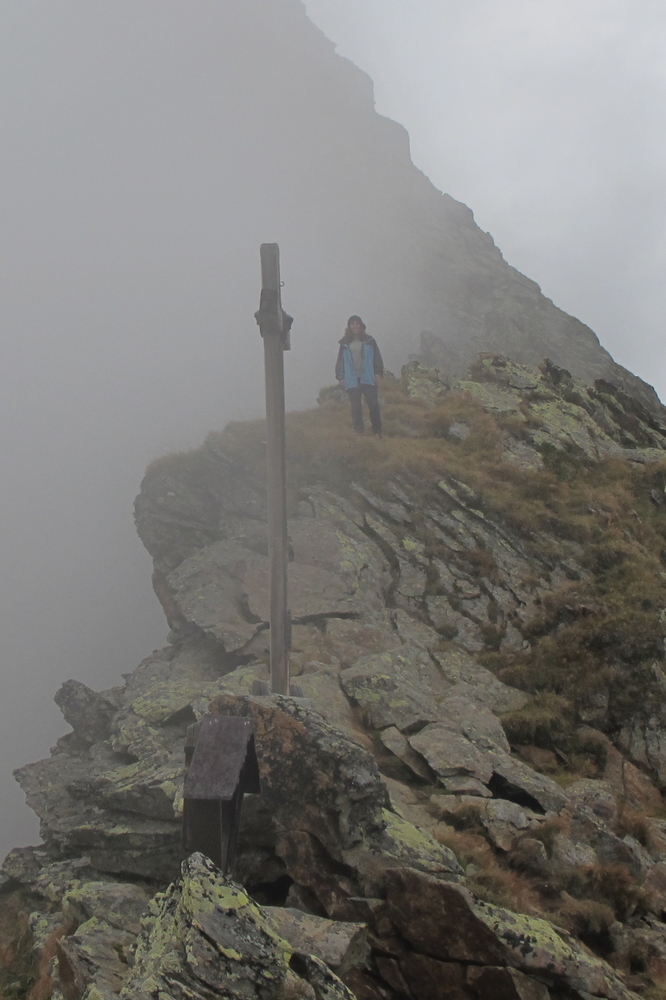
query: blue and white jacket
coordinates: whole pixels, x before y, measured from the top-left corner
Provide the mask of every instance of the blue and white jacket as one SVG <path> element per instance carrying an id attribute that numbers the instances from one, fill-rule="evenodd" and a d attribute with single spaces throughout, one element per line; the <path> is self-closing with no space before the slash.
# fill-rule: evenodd
<path id="1" fill-rule="evenodd" d="M 343 337 L 340 342 L 340 347 L 335 369 L 336 380 L 340 381 L 344 380 L 344 389 L 351 389 L 358 388 L 359 384 L 375 385 L 375 376 L 382 376 L 384 371 L 383 361 L 377 344 L 373 337 L 365 334 L 362 337 L 362 369 L 360 379 L 357 375 L 352 354 L 349 345 L 349 341 Z"/>

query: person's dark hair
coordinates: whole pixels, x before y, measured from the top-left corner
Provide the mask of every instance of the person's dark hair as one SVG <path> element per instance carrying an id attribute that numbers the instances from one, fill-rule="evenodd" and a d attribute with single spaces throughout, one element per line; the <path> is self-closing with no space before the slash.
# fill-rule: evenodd
<path id="1" fill-rule="evenodd" d="M 343 340 L 349 340 L 353 339 L 353 333 L 351 330 L 351 324 L 353 321 L 357 321 L 361 324 L 362 330 L 362 336 L 366 331 L 366 327 L 360 316 L 356 315 L 353 315 L 349 317 L 343 338 Z"/>

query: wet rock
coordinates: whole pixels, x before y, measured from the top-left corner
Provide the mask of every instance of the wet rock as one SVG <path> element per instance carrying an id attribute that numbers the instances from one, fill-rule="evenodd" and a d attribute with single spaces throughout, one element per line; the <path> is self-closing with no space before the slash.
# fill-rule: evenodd
<path id="1" fill-rule="evenodd" d="M 540 809 L 546 812 L 560 812 L 568 802 L 567 796 L 557 784 L 546 776 L 534 771 L 521 761 L 508 755 L 493 753 L 493 789 L 495 795 L 523 803 L 531 808 Z"/>
<path id="2" fill-rule="evenodd" d="M 582 991 L 613 1000 L 627 1000 L 631 995 L 616 972 L 604 962 L 588 954 L 570 937 L 556 932 L 545 920 L 518 914 L 477 900 L 465 889 L 423 874 L 401 869 L 388 874 L 388 906 L 390 919 L 415 950 L 446 962 L 471 963 L 475 965 L 508 966 L 530 975 L 544 974 L 559 987 Z"/>
<path id="3" fill-rule="evenodd" d="M 521 709 L 529 700 L 526 694 L 501 682 L 488 670 L 477 663 L 475 659 L 463 650 L 449 647 L 446 651 L 435 651 L 435 656 L 445 680 L 452 685 L 448 692 L 449 697 L 462 696 L 487 708 L 499 715 L 505 712 Z"/>
<path id="4" fill-rule="evenodd" d="M 433 781 L 433 773 L 423 757 L 412 748 L 404 735 L 395 727 L 388 727 L 380 732 L 380 738 L 385 747 L 407 765 L 416 776 L 429 781 Z"/>
<path id="5" fill-rule="evenodd" d="M 369 951 L 367 941 L 367 928 L 365 924 L 330 920 L 305 913 L 297 909 L 282 907 L 265 907 L 264 912 L 279 936 L 285 939 L 295 951 L 313 955 L 323 961 L 338 975 L 344 977 L 353 967 L 363 967 Z"/>
<path id="6" fill-rule="evenodd" d="M 580 779 L 567 787 L 567 796 L 572 801 L 581 803 L 589 807 L 595 815 L 609 826 L 613 825 L 617 817 L 617 804 L 610 784 L 606 782 L 592 779 Z"/>
<path id="7" fill-rule="evenodd" d="M 468 970 L 467 982 L 479 998 L 491 997 L 495 1000 L 550 1000 L 550 992 L 544 983 L 515 969 L 498 967 L 488 967 L 484 968 L 472 968 Z"/>
<path id="8" fill-rule="evenodd" d="M 134 1000 L 137 996 L 159 1000 L 165 996 L 187 996 L 194 1000 L 212 1000 L 222 995 L 240 1000 L 280 998 L 286 996 L 332 1000 L 353 1000 L 352 994 L 321 960 L 296 951 L 276 932 L 269 917 L 247 896 L 242 888 L 223 876 L 202 855 L 194 855 L 183 863 L 181 877 L 155 900 L 138 942 L 134 966 L 120 994 L 122 1000 Z"/>
<path id="9" fill-rule="evenodd" d="M 493 765 L 486 750 L 478 747 L 452 726 L 441 723 L 435 723 L 427 726 L 419 732 L 408 737 L 410 746 L 424 758 L 430 767 L 440 779 L 468 777 L 487 785 L 493 775 Z"/>
<path id="10" fill-rule="evenodd" d="M 355 666 L 343 671 L 340 676 L 340 682 L 347 696 L 360 707 L 367 726 L 378 729 L 392 727 L 405 732 L 422 726 L 438 716 L 435 708 L 419 689 L 405 684 L 393 674 L 393 658 L 388 665 L 388 670 L 381 670 L 384 659 L 388 659 L 391 654 L 383 654 L 382 658 L 364 658 Z M 367 665 L 368 659 L 379 661 Z"/>
<path id="11" fill-rule="evenodd" d="M 636 720 L 631 727 L 625 727 L 621 732 L 619 742 L 620 749 L 624 751 L 633 763 L 643 767 L 656 777 L 657 782 L 660 787 L 666 786 L 666 731 L 660 718 L 653 717 L 647 723 L 642 720 Z"/>
<path id="12" fill-rule="evenodd" d="M 352 665 L 362 656 L 382 653 L 392 650 L 401 650 L 403 643 L 392 627 L 387 614 L 374 617 L 370 620 L 329 619 L 326 624 L 325 641 L 332 654 L 338 659 L 344 668 Z"/>
<path id="13" fill-rule="evenodd" d="M 77 735 L 91 744 L 108 738 L 112 719 L 118 708 L 117 703 L 99 693 L 92 690 L 84 684 L 75 680 L 68 680 L 59 689 L 54 698 L 64 717 Z"/>
<path id="14" fill-rule="evenodd" d="M 48 760 L 29 765 L 16 771 L 17 779 L 25 792 L 28 803 L 40 817 L 42 835 L 49 844 L 66 854 L 87 856 L 95 870 L 112 873 L 132 873 L 138 876 L 167 881 L 178 868 L 180 849 L 180 824 L 175 820 L 157 820 L 137 815 L 133 816 L 100 808 L 89 795 L 91 785 L 117 763 L 111 749 L 101 743 L 99 753 L 93 758 L 86 754 L 74 755 L 58 752 Z"/>
<path id="15" fill-rule="evenodd" d="M 434 871 L 457 873 L 462 871 L 452 853 L 390 811 L 388 794 L 372 755 L 340 732 L 330 727 L 318 713 L 280 696 L 240 699 L 222 695 L 212 705 L 213 710 L 253 719 L 264 803 L 270 811 L 276 832 L 276 850 L 294 881 L 314 893 L 327 916 L 346 920 L 349 898 L 366 894 L 377 895 L 381 889 L 384 869 L 397 863 Z"/>
<path id="16" fill-rule="evenodd" d="M 526 813 L 515 803 L 500 799 L 486 801 L 485 815 L 482 820 L 492 843 L 501 850 L 506 851 L 510 850 L 519 832 L 526 829 L 529 823 Z"/>

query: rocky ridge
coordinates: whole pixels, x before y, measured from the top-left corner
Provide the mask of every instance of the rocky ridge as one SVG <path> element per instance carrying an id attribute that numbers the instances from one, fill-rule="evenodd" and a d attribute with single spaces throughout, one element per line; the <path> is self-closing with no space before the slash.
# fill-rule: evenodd
<path id="1" fill-rule="evenodd" d="M 73 732 L 59 741 L 50 759 L 22 767 L 16 775 L 42 824 L 43 846 L 12 851 L 4 863 L 0 915 L 7 997 L 33 950 L 33 995 L 73 998 L 259 996 L 465 998 L 625 997 L 659 987 L 666 958 L 666 824 L 661 819 L 666 773 L 663 709 L 664 593 L 658 539 L 666 536 L 663 495 L 666 428 L 655 413 L 607 381 L 588 386 L 550 362 L 534 370 L 485 354 L 460 381 L 413 362 L 384 391 L 387 440 L 353 439 L 334 389 L 322 392 L 320 412 L 292 417 L 290 599 L 293 624 L 292 666 L 305 700 L 252 696 L 253 682 L 268 678 L 265 513 L 260 425 L 236 425 L 190 454 L 166 457 L 149 468 L 136 504 L 137 527 L 155 565 L 154 585 L 170 626 L 170 645 L 148 657 L 119 687 L 99 693 L 71 680 L 55 696 Z M 235 881 L 225 879 L 197 855 L 181 864 L 183 742 L 187 725 L 210 710 L 254 720 L 263 795 L 247 797 Z M 574 637 L 587 657 L 580 664 L 565 644 Z"/>

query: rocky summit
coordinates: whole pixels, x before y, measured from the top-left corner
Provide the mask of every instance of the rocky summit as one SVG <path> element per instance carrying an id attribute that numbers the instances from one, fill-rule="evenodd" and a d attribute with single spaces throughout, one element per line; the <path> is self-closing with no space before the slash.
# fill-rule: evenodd
<path id="1" fill-rule="evenodd" d="M 72 730 L 45 760 L 19 768 L 16 777 L 41 821 L 43 844 L 10 852 L 3 865 L 0 892 L 0 958 L 3 996 L 79 1000 L 122 998 L 283 998 L 385 1000 L 559 1000 L 666 996 L 666 671 L 666 425 L 661 414 L 608 380 L 587 384 L 549 360 L 534 368 L 484 353 L 461 379 L 414 360 L 382 386 L 385 439 L 353 435 L 344 396 L 336 387 L 321 391 L 318 409 L 288 417 L 291 667 L 302 697 L 252 694 L 269 675 L 264 426 L 261 422 L 232 424 L 192 452 L 166 456 L 149 467 L 136 502 L 136 527 L 154 562 L 153 584 L 170 626 L 169 645 L 148 657 L 117 687 L 98 693 L 72 678 L 54 696 Z M 232 875 L 222 875 L 202 853 L 183 858 L 181 840 L 186 727 L 210 712 L 253 722 L 262 793 L 245 797 L 238 858 Z"/>

